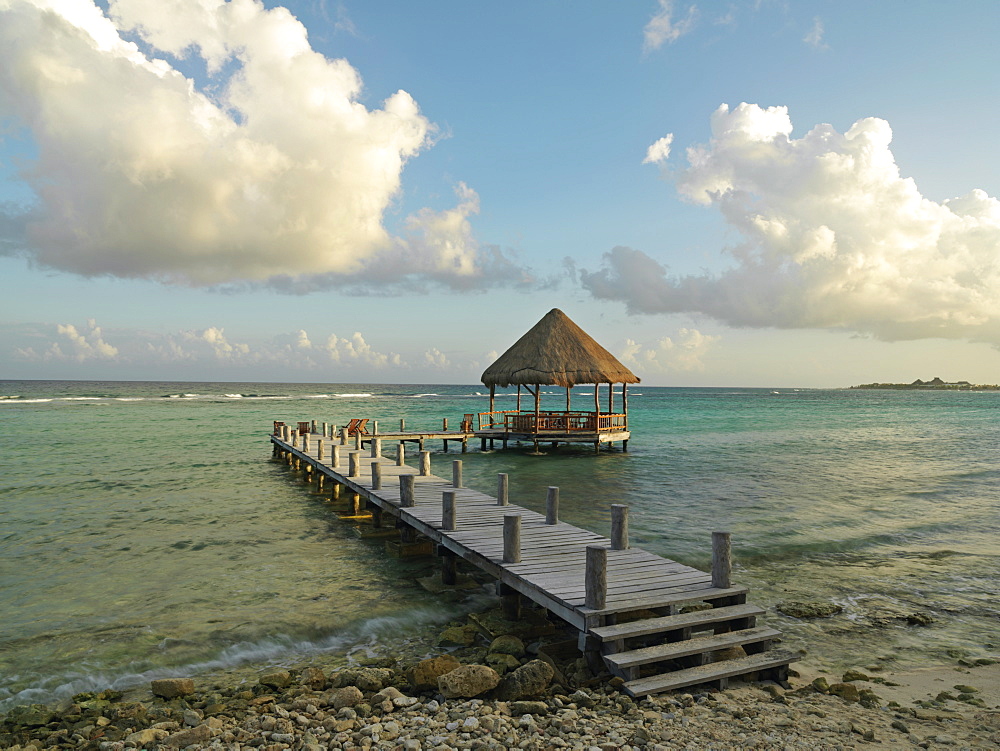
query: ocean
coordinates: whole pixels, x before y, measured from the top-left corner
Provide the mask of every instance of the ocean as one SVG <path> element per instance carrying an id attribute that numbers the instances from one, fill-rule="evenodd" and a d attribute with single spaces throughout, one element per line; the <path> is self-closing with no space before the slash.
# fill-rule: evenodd
<path id="1" fill-rule="evenodd" d="M 437 570 L 432 559 L 391 559 L 380 541 L 359 538 L 322 497 L 271 456 L 268 434 L 273 420 L 345 423 L 356 416 L 379 420 L 384 432 L 405 418 L 408 429 L 431 429 L 489 407 L 483 386 L 340 384 L 0 381 L 0 713 L 19 703 L 56 701 L 83 690 L 130 687 L 160 676 L 191 675 L 235 665 L 281 664 L 317 653 L 350 653 L 432 629 L 484 601 L 431 598 L 416 580 Z M 440 441 L 431 446 L 436 474 L 450 458 L 463 458 L 465 484 L 493 494 L 498 471 L 510 474 L 510 501 L 543 511 L 547 486 L 560 486 L 560 518 L 608 535 L 611 503 L 629 505 L 631 544 L 707 570 L 713 529 L 732 532 L 736 581 L 751 587 L 750 601 L 768 608 L 766 623 L 785 631 L 785 646 L 805 651 L 805 660 L 825 669 L 876 665 L 897 668 L 1000 655 L 1000 455 L 1000 392 L 633 387 L 629 391 L 631 439 L 627 452 L 571 446 L 533 457 L 527 448 L 479 453 L 477 440 L 466 455 L 440 456 Z M 797 600 L 834 602 L 843 610 L 830 618 L 803 621 L 777 613 L 775 604 Z M 593 388 L 576 388 L 573 403 L 589 409 Z M 542 404 L 562 409 L 565 392 L 553 388 Z M 498 394 L 498 408 L 513 407 L 514 394 Z"/>

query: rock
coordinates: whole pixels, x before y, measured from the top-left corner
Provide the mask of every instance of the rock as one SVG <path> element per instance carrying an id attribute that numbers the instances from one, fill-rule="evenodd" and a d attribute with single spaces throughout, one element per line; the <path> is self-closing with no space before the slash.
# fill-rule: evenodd
<path id="1" fill-rule="evenodd" d="M 517 657 L 504 653 L 493 653 L 486 656 L 486 663 L 497 671 L 501 676 L 520 667 L 521 664 Z"/>
<path id="2" fill-rule="evenodd" d="M 500 677 L 494 669 L 484 665 L 464 665 L 442 675 L 438 679 L 438 690 L 447 698 L 470 698 L 478 696 L 496 688 L 500 681 Z"/>
<path id="3" fill-rule="evenodd" d="M 203 713 L 201 711 L 194 709 L 189 709 L 184 711 L 182 717 L 183 723 L 187 726 L 192 727 L 200 724 L 204 717 Z"/>
<path id="4" fill-rule="evenodd" d="M 45 725 L 54 719 L 54 713 L 50 708 L 45 705 L 39 704 L 32 704 L 25 706 L 16 706 L 11 709 L 6 719 L 9 724 L 25 727 L 40 727 Z"/>
<path id="5" fill-rule="evenodd" d="M 904 734 L 909 734 L 910 731 L 908 726 L 900 720 L 893 720 L 891 724 L 891 728 L 895 729 Z"/>
<path id="6" fill-rule="evenodd" d="M 862 681 L 867 681 L 871 678 L 866 674 L 860 671 L 851 669 L 844 673 L 842 679 L 843 682 Z"/>
<path id="7" fill-rule="evenodd" d="M 881 698 L 870 689 L 861 689 L 859 692 L 859 700 L 862 706 L 869 708 L 879 708 L 882 704 Z"/>
<path id="8" fill-rule="evenodd" d="M 167 730 L 150 728 L 131 733 L 130 735 L 126 736 L 124 740 L 126 744 L 133 744 L 141 748 L 153 745 L 170 735 Z"/>
<path id="9" fill-rule="evenodd" d="M 905 617 L 907 623 L 911 625 L 928 626 L 934 622 L 934 618 L 928 614 L 916 612 L 909 614 Z"/>
<path id="10" fill-rule="evenodd" d="M 344 707 L 353 707 L 360 703 L 364 697 L 362 692 L 357 686 L 347 686 L 338 689 L 333 693 L 332 700 L 333 707 L 338 710 Z"/>
<path id="11" fill-rule="evenodd" d="M 528 714 L 535 716 L 545 715 L 549 713 L 549 708 L 547 704 L 541 701 L 514 701 L 509 704 L 509 709 L 512 715 L 517 716 Z"/>
<path id="12" fill-rule="evenodd" d="M 848 702 L 856 703 L 860 701 L 860 695 L 857 687 L 850 683 L 837 683 L 829 686 L 829 693 L 838 696 Z"/>
<path id="13" fill-rule="evenodd" d="M 258 679 L 258 684 L 279 689 L 288 687 L 292 682 L 292 676 L 289 671 L 282 669 L 275 669 L 262 674 Z"/>
<path id="14" fill-rule="evenodd" d="M 524 643 L 521 639 L 513 635 L 501 635 L 492 641 L 488 649 L 489 654 L 503 654 L 512 656 L 518 658 L 524 656 L 526 652 Z"/>
<path id="15" fill-rule="evenodd" d="M 469 624 L 470 625 L 451 627 L 446 629 L 439 635 L 438 642 L 439 646 L 472 646 L 475 642 L 479 632 L 475 625 Z"/>
<path id="16" fill-rule="evenodd" d="M 812 681 L 811 685 L 817 692 L 825 694 L 829 693 L 829 683 L 825 677 L 820 676 Z"/>
<path id="17" fill-rule="evenodd" d="M 583 690 L 577 690 L 568 697 L 570 703 L 574 703 L 579 708 L 588 708 L 593 707 L 596 703 L 589 693 Z"/>
<path id="18" fill-rule="evenodd" d="M 208 742 L 212 736 L 212 730 L 206 725 L 200 725 L 195 727 L 183 730 L 169 735 L 162 740 L 163 745 L 180 748 L 185 748 L 191 745 Z"/>
<path id="19" fill-rule="evenodd" d="M 442 655 L 437 657 L 426 659 L 416 664 L 406 672 L 406 676 L 414 691 L 436 690 L 438 686 L 438 678 L 443 675 L 459 667 L 461 663 L 454 657 L 450 655 Z"/>
<path id="20" fill-rule="evenodd" d="M 805 619 L 825 617 L 831 616 L 842 611 L 842 606 L 829 602 L 813 602 L 789 601 L 776 604 L 776 607 L 779 612 L 792 617 Z"/>
<path id="21" fill-rule="evenodd" d="M 331 677 L 331 686 L 335 688 L 350 686 L 355 686 L 363 691 L 372 693 L 380 691 L 392 682 L 394 675 L 394 671 L 387 668 L 361 667 L 342 670 Z"/>
<path id="22" fill-rule="evenodd" d="M 503 701 L 510 701 L 540 695 L 548 686 L 554 674 L 552 667 L 547 663 L 541 660 L 535 659 L 521 666 L 504 677 L 497 691 L 497 698 Z"/>
<path id="23" fill-rule="evenodd" d="M 327 679 L 325 674 L 322 669 L 315 667 L 306 667 L 301 670 L 300 677 L 300 683 L 314 690 L 321 691 L 326 687 Z"/>
<path id="24" fill-rule="evenodd" d="M 154 695 L 168 699 L 194 694 L 194 684 L 192 679 L 186 678 L 166 678 L 151 681 L 151 690 Z"/>

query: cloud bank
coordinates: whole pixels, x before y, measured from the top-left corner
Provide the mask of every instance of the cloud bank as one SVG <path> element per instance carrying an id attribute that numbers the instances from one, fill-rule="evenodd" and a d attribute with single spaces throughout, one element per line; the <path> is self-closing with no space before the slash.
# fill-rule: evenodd
<path id="1" fill-rule="evenodd" d="M 667 268 L 640 250 L 618 246 L 604 256 L 602 269 L 580 272 L 580 281 L 597 298 L 624 301 L 632 313 L 700 312 L 736 327 L 824 328 L 854 331 L 890 340 L 942 337 L 985 341 L 1000 346 L 1000 201 L 979 190 L 939 203 L 922 196 L 912 178 L 902 178 L 889 146 L 893 135 L 888 123 L 878 118 L 863 118 L 842 134 L 829 125 L 819 125 L 800 138 L 791 138 L 793 127 L 786 108 L 741 104 L 732 110 L 724 104 L 711 116 L 711 142 L 686 149 L 688 166 L 671 174 L 680 195 L 696 204 L 716 208 L 745 241 L 727 251 L 735 265 L 720 274 L 671 276 Z"/>
<path id="2" fill-rule="evenodd" d="M 406 220 L 404 237 L 390 235 L 382 220 L 399 191 L 404 164 L 430 145 L 433 128 L 410 95 L 401 89 L 371 110 L 361 103 L 362 79 L 348 61 L 328 59 L 311 48 L 304 26 L 282 7 L 267 9 L 255 0 L 166 3 L 161 0 L 110 0 L 107 16 L 89 0 L 0 0 L 0 115 L 28 134 L 37 156 L 20 165 L 19 176 L 33 191 L 38 202 L 19 213 L 2 209 L 0 250 L 23 253 L 41 265 L 81 274 L 147 278 L 192 285 L 312 279 L 317 286 L 398 280 L 410 275 L 426 275 L 438 282 L 468 287 L 487 276 L 468 218 L 478 210 L 478 195 L 460 184 L 458 207 L 440 212 L 425 209 Z M 497 264 L 497 249 L 482 252 L 493 276 L 521 281 L 524 274 L 509 262 Z"/>

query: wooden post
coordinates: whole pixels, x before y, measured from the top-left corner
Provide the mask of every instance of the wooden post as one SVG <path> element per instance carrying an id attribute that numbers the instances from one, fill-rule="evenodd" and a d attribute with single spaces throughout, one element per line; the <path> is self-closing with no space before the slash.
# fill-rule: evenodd
<path id="1" fill-rule="evenodd" d="M 453 460 L 453 488 L 463 488 L 463 462 L 460 460 Z"/>
<path id="2" fill-rule="evenodd" d="M 381 438 L 372 438 L 370 442 L 370 454 L 371 458 L 377 458 L 381 456 Z"/>
<path id="3" fill-rule="evenodd" d="M 310 450 L 310 435 L 311 434 L 307 433 L 302 435 L 302 448 L 303 452 L 308 453 Z"/>
<path id="4" fill-rule="evenodd" d="M 298 439 L 299 435 L 298 436 L 298 431 L 293 431 L 292 435 L 292 439 L 291 443 L 292 447 L 297 448 L 299 443 Z"/>
<path id="5" fill-rule="evenodd" d="M 396 466 L 403 466 L 405 463 L 405 449 L 404 444 L 401 440 L 397 446 L 396 461 Z"/>
<path id="6" fill-rule="evenodd" d="M 317 439 L 317 456 L 318 460 L 322 461 L 324 457 L 324 444 L 323 439 Z"/>
<path id="7" fill-rule="evenodd" d="M 362 449 L 362 435 L 359 429 L 355 436 L 355 449 L 359 451 Z"/>
<path id="8" fill-rule="evenodd" d="M 336 467 L 340 465 L 340 454 L 341 446 L 336 444 L 331 446 L 331 466 Z"/>
<path id="9" fill-rule="evenodd" d="M 446 432 L 448 431 L 448 418 L 443 418 L 443 431 Z"/>
<path id="10" fill-rule="evenodd" d="M 567 413 L 570 412 L 571 402 L 571 396 L 570 392 L 572 387 L 566 386 L 566 406 L 565 408 Z"/>
<path id="11" fill-rule="evenodd" d="M 517 590 L 501 582 L 497 582 L 497 590 L 500 597 L 502 613 L 505 619 L 512 621 L 516 621 L 520 619 L 521 615 L 521 597 Z"/>
<path id="12" fill-rule="evenodd" d="M 732 560 L 731 553 L 731 533 L 717 531 L 712 533 L 712 587 L 725 589 L 731 587 Z"/>
<path id="13" fill-rule="evenodd" d="M 586 550 L 585 589 L 585 606 L 590 609 L 600 610 L 606 606 L 607 583 L 607 548 L 599 545 L 587 545 Z"/>
<path id="14" fill-rule="evenodd" d="M 399 475 L 400 489 L 400 503 L 401 507 L 410 508 L 415 505 L 414 484 L 414 474 Z"/>
<path id="15" fill-rule="evenodd" d="M 595 429 L 599 429 L 600 404 L 599 403 L 599 383 L 595 383 L 594 386 L 595 412 Z"/>
<path id="16" fill-rule="evenodd" d="M 317 421 L 315 420 L 311 420 L 310 427 L 310 433 L 316 433 Z"/>
<path id="17" fill-rule="evenodd" d="M 429 476 L 431 473 L 431 459 L 429 451 L 420 451 L 420 476 Z"/>
<path id="18" fill-rule="evenodd" d="M 347 445 L 348 441 L 348 430 L 346 426 L 341 428 L 340 437 L 341 435 L 341 442 L 340 440 L 341 445 Z"/>
<path id="19" fill-rule="evenodd" d="M 328 432 L 328 423 L 326 422 L 322 422 L 322 437 L 326 439 Z"/>
<path id="20" fill-rule="evenodd" d="M 381 490 L 382 486 L 382 478 L 381 463 L 377 461 L 371 463 L 372 481 L 372 490 Z"/>
<path id="21" fill-rule="evenodd" d="M 495 412 L 495 384 L 490 385 L 490 396 L 489 409 L 490 413 Z M 491 415 L 491 423 L 492 421 L 492 413 Z"/>
<path id="22" fill-rule="evenodd" d="M 349 454 L 349 477 L 354 478 L 358 477 L 360 473 L 360 452 L 356 451 L 351 451 Z"/>
<path id="23" fill-rule="evenodd" d="M 442 498 L 442 531 L 454 531 L 456 528 L 456 504 L 454 491 L 443 491 Z"/>
<path id="24" fill-rule="evenodd" d="M 625 431 L 628 429 L 628 383 L 623 383 L 623 402 L 624 424 Z M 626 440 L 623 444 L 623 449 L 628 445 Z"/>
<path id="25" fill-rule="evenodd" d="M 341 484 L 334 481 L 331 489 L 330 500 L 332 501 L 337 500 L 340 498 L 342 486 Z"/>
<path id="26" fill-rule="evenodd" d="M 509 501 L 509 497 L 508 493 L 509 487 L 508 474 L 504 473 L 498 473 L 497 505 L 502 506 L 508 505 Z"/>
<path id="27" fill-rule="evenodd" d="M 516 408 L 519 413 L 521 409 L 521 384 L 518 384 Z"/>
<path id="28" fill-rule="evenodd" d="M 406 431 L 405 430 L 405 419 L 401 418 L 399 422 L 399 428 L 400 432 Z"/>
<path id="29" fill-rule="evenodd" d="M 611 550 L 624 550 L 629 548 L 628 510 L 628 506 L 623 504 L 612 504 L 611 509 L 612 514 L 611 537 Z"/>
<path id="30" fill-rule="evenodd" d="M 378 435 L 378 421 L 373 419 L 372 424 L 372 434 L 374 435 Z"/>
<path id="31" fill-rule="evenodd" d="M 520 530 L 521 530 L 521 514 L 505 514 L 503 526 L 503 563 L 519 563 L 521 559 Z"/>
<path id="32" fill-rule="evenodd" d="M 458 577 L 457 570 L 457 563 L 458 557 L 454 552 L 439 545 L 438 554 L 441 558 L 441 567 L 442 584 L 447 585 L 453 585 L 457 584 Z"/>
<path id="33" fill-rule="evenodd" d="M 546 502 L 546 525 L 554 525 L 558 523 L 559 507 L 559 488 L 555 486 L 548 487 Z"/>

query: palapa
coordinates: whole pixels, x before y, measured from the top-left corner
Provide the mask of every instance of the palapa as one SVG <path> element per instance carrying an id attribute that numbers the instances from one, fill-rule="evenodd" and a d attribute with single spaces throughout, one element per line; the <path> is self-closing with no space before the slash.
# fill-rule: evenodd
<path id="1" fill-rule="evenodd" d="M 481 380 L 486 386 L 533 385 L 556 385 L 567 388 L 580 384 L 619 383 L 639 383 L 640 379 L 576 324 L 558 308 L 554 308 L 483 372 Z"/>

